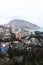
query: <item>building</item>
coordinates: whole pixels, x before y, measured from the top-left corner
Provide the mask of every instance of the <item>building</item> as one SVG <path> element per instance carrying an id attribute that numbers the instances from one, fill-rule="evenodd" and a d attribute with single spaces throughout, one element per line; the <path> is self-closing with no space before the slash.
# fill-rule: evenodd
<path id="1" fill-rule="evenodd" d="M 0 36 L 3 37 L 10 37 L 11 33 L 10 35 L 10 28 L 3 25 L 0 25 Z"/>

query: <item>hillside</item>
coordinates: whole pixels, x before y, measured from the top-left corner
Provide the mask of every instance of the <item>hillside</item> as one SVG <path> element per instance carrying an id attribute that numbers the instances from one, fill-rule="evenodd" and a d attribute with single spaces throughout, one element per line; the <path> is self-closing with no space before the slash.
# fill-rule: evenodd
<path id="1" fill-rule="evenodd" d="M 27 21 L 18 19 L 13 19 L 15 20 L 11 20 L 9 23 L 9 26 L 12 26 L 17 28 L 20 27 L 22 29 L 35 29 L 40 28 L 40 27 L 34 24 Z"/>

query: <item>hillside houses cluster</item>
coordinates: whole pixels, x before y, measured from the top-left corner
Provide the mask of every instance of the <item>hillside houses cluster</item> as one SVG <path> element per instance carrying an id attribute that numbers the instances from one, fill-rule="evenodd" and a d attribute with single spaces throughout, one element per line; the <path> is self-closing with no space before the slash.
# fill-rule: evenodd
<path id="1" fill-rule="evenodd" d="M 30 33 L 24 30 L 21 31 L 22 30 L 12 27 L 14 28 L 10 27 L 7 27 L 3 25 L 0 25 L 0 36 L 3 37 L 9 37 L 7 38 L 11 37 L 11 33 L 18 33 L 20 31 L 20 32 L 22 35 L 22 37 L 29 34 Z"/>
<path id="2" fill-rule="evenodd" d="M 0 25 L 0 36 L 3 37 L 10 37 L 10 28 L 2 25 Z"/>

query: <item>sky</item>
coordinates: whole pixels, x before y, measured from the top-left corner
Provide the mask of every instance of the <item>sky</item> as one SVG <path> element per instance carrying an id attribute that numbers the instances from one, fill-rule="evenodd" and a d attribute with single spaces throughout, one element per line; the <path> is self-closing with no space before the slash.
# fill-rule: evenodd
<path id="1" fill-rule="evenodd" d="M 22 19 L 28 21 L 37 25 L 41 27 L 43 27 L 43 0 L 0 0 L 0 24 L 5 24 L 14 19 Z"/>

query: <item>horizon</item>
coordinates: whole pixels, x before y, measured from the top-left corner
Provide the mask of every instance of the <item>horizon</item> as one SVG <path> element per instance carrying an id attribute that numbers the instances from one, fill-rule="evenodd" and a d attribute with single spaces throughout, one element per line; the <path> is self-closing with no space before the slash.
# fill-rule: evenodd
<path id="1" fill-rule="evenodd" d="M 22 20 L 28 22 L 30 21 L 23 19 L 18 19 L 17 17 L 17 19 L 5 20 L 3 19 L 0 24 L 1 25 L 5 25 L 9 23 L 10 21 L 15 20 Z M 43 28 L 43 27 L 41 27 L 38 25 L 34 23 L 30 22 L 31 23 L 40 27 L 41 28 Z M 5 21 L 6 21 L 6 22 L 5 23 Z"/>

